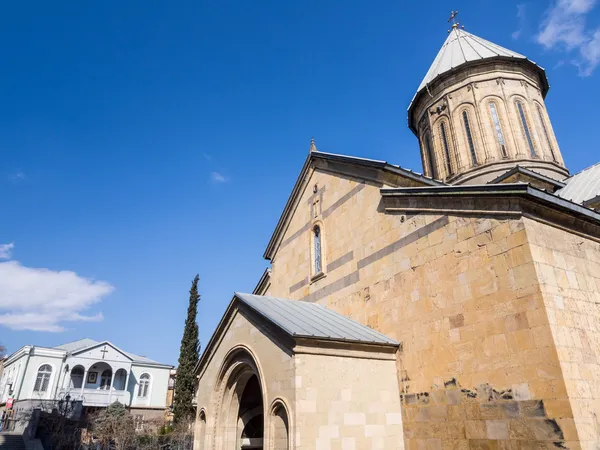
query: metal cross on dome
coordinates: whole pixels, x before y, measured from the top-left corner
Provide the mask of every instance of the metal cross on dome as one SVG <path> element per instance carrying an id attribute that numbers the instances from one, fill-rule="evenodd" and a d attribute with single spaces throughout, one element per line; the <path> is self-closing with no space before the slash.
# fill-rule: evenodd
<path id="1" fill-rule="evenodd" d="M 105 344 L 103 350 L 101 350 L 102 356 L 103 361 L 105 359 L 105 355 L 108 351 L 107 349 L 106 351 L 106 346 Z"/>
<path id="2" fill-rule="evenodd" d="M 448 22 L 451 22 L 452 20 L 453 25 L 456 24 L 455 19 L 459 12 L 458 10 L 454 11 L 451 11 L 450 16 L 448 20 Z"/>

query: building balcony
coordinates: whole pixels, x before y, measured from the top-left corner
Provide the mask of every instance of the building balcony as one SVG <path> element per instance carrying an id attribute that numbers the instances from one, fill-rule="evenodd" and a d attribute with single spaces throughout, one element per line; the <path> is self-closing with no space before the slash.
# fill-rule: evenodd
<path id="1" fill-rule="evenodd" d="M 80 388 L 67 390 L 63 389 L 60 390 L 59 398 L 63 398 L 69 393 L 71 400 L 82 401 L 83 406 L 98 407 L 105 407 L 117 401 L 122 404 L 126 405 L 130 405 L 130 395 L 129 391 L 111 389 L 113 390 L 95 389 L 81 389 Z"/>

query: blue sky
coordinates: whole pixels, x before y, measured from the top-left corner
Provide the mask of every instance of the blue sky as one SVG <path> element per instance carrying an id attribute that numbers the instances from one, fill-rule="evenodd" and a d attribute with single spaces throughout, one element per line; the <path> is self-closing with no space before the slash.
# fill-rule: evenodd
<path id="1" fill-rule="evenodd" d="M 311 135 L 320 150 L 381 159 L 420 171 L 418 143 L 406 125 L 406 107 L 446 36 L 449 9 L 460 9 L 459 18 L 468 31 L 519 52 L 547 68 L 551 88 L 546 101 L 567 166 L 574 172 L 600 159 L 597 101 L 600 96 L 600 8 L 595 0 L 500 2 L 489 0 L 443 2 L 285 1 L 211 0 L 167 2 L 134 0 L 126 2 L 13 2 L 4 6 L 0 21 L 0 200 L 0 342 L 13 351 L 25 344 L 52 346 L 84 337 L 110 340 L 124 349 L 168 363 L 176 364 L 191 279 L 199 272 L 202 300 L 199 309 L 200 340 L 206 344 L 234 291 L 252 291 L 267 263 L 261 256 L 308 151 Z"/>

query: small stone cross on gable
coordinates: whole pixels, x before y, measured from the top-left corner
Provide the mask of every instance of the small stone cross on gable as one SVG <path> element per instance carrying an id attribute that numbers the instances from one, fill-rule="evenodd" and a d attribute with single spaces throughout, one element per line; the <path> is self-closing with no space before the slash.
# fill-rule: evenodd
<path id="1" fill-rule="evenodd" d="M 106 344 L 103 349 L 102 351 L 101 349 L 102 356 L 103 361 L 105 358 L 105 354 L 109 351 L 107 350 L 106 349 Z"/>

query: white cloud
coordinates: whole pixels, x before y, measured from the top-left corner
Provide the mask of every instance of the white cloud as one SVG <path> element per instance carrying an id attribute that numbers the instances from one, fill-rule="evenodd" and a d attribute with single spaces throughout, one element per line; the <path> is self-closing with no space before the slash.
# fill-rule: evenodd
<path id="1" fill-rule="evenodd" d="M 0 244 L 0 259 L 9 259 L 11 258 L 12 250 L 14 247 L 14 243 L 10 243 L 6 244 Z"/>
<path id="2" fill-rule="evenodd" d="M 0 324 L 15 330 L 28 330 L 58 332 L 63 331 L 65 322 L 90 321 L 98 321 L 103 319 L 102 314 L 90 315 L 83 315 L 84 312 L 114 290 L 113 286 L 108 283 L 85 278 L 71 271 L 55 271 L 47 269 L 26 267 L 15 261 L 0 262 Z"/>
<path id="3" fill-rule="evenodd" d="M 600 61 L 600 28 L 594 29 L 589 29 L 586 24 L 586 17 L 594 8 L 599 0 L 557 0 L 550 9 L 546 12 L 546 16 L 540 27 L 540 31 L 536 41 L 548 49 L 556 49 L 568 52 L 577 52 L 577 56 L 571 62 L 578 67 L 581 76 L 590 76 Z"/>
<path id="4" fill-rule="evenodd" d="M 205 152 L 204 151 L 203 156 L 207 161 L 212 161 L 212 156 L 209 154 Z"/>
<path id="5" fill-rule="evenodd" d="M 523 4 L 517 4 L 517 13 L 518 29 L 512 33 L 512 38 L 516 40 L 520 37 L 523 31 L 525 26 L 526 14 L 526 4 L 522 3 Z"/>
<path id="6" fill-rule="evenodd" d="M 229 178 L 225 176 L 220 173 L 216 172 L 211 172 L 210 176 L 210 180 L 214 183 L 225 183 L 229 181 Z"/>

